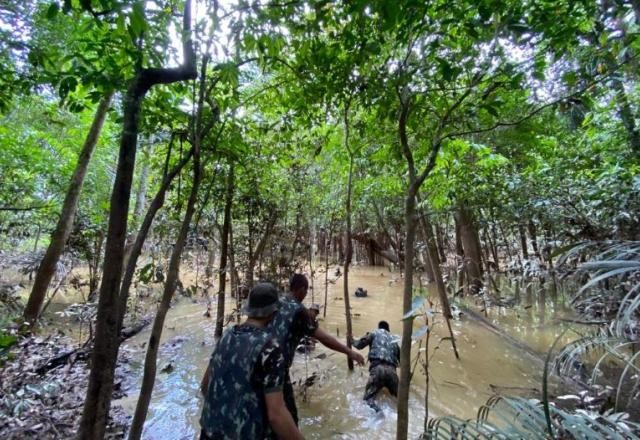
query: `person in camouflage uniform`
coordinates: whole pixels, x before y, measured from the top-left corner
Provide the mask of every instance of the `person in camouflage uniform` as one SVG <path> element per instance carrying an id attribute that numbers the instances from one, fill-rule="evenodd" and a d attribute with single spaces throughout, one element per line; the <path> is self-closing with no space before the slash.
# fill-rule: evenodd
<path id="1" fill-rule="evenodd" d="M 367 334 L 354 342 L 353 346 L 360 350 L 369 345 L 369 351 L 368 358 L 370 365 L 369 369 L 370 375 L 366 387 L 363 399 L 376 411 L 380 411 L 380 409 L 374 401 L 375 395 L 385 386 L 393 396 L 397 396 L 399 380 L 396 371 L 400 358 L 400 349 L 396 339 L 389 331 L 389 324 L 385 321 L 380 321 L 377 329 Z"/>
<path id="2" fill-rule="evenodd" d="M 201 388 L 205 398 L 201 419 L 201 440 L 218 440 L 299 439 L 303 438 L 285 404 L 282 390 L 286 364 L 280 345 L 267 326 L 277 311 L 279 305 L 277 289 L 269 283 L 259 283 L 252 290 L 242 311 L 249 316 L 245 322 L 227 329 L 218 342 L 202 381 Z"/>
<path id="3" fill-rule="evenodd" d="M 283 390 L 284 400 L 297 426 L 298 420 L 294 393 L 290 378 L 289 370 L 292 364 L 296 349 L 304 336 L 312 336 L 328 348 L 345 354 L 359 365 L 364 365 L 364 359 L 361 354 L 353 350 L 320 328 L 314 316 L 302 303 L 307 294 L 309 286 L 307 278 L 302 274 L 295 274 L 290 278 L 289 293 L 279 300 L 279 309 L 276 315 L 269 325 L 283 350 L 286 368 Z"/>

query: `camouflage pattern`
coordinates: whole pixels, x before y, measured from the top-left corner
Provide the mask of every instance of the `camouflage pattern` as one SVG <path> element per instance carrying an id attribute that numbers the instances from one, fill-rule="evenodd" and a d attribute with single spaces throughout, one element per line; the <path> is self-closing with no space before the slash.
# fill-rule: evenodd
<path id="1" fill-rule="evenodd" d="M 269 322 L 268 326 L 272 331 L 281 347 L 285 360 L 286 371 L 283 392 L 284 401 L 293 418 L 296 425 L 298 424 L 297 410 L 294 393 L 290 378 L 289 369 L 292 364 L 296 349 L 303 337 L 313 335 L 318 327 L 318 323 L 303 305 L 289 296 L 284 296 L 278 301 L 280 302 L 278 311 L 273 319 Z"/>
<path id="2" fill-rule="evenodd" d="M 383 363 L 393 366 L 394 368 L 398 366 L 400 358 L 400 349 L 396 337 L 386 330 L 378 328 L 372 332 L 368 333 L 363 337 L 353 342 L 353 346 L 358 349 L 362 349 L 369 345 L 369 352 L 368 357 L 370 364 L 370 371 L 377 365 Z"/>
<path id="3" fill-rule="evenodd" d="M 282 390 L 284 380 L 285 366 L 284 358 L 277 342 L 269 330 L 248 325 L 237 325 L 225 331 L 212 355 L 209 365 L 209 382 L 200 423 L 202 428 L 202 437 L 212 439 L 269 439 L 276 438 L 268 422 L 264 394 Z"/>
<path id="4" fill-rule="evenodd" d="M 369 405 L 375 408 L 372 404 L 372 401 L 376 394 L 384 387 L 388 389 L 391 395 L 397 396 L 399 379 L 396 372 L 396 368 L 388 364 L 379 364 L 370 369 L 370 375 L 366 386 L 364 398 L 363 399 L 369 403 Z"/>
<path id="5" fill-rule="evenodd" d="M 286 296 L 280 299 L 279 310 L 268 326 L 273 332 L 282 349 L 284 355 L 287 368 L 291 366 L 296 349 L 301 340 L 304 336 L 312 336 L 319 325 L 304 306 L 293 298 Z"/>

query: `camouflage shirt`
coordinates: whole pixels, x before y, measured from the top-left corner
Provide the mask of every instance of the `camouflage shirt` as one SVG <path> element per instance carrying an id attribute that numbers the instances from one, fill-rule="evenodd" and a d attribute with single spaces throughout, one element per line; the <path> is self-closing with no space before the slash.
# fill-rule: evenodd
<path id="1" fill-rule="evenodd" d="M 303 337 L 313 335 L 318 327 L 318 324 L 308 311 L 305 306 L 289 296 L 280 298 L 280 306 L 278 311 L 272 321 L 268 325 L 272 330 L 278 342 L 282 348 L 287 369 L 291 366 L 296 349 Z"/>
<path id="2" fill-rule="evenodd" d="M 244 324 L 235 326 L 225 331 L 212 355 L 209 365 L 209 383 L 200 422 L 203 431 L 209 438 L 242 440 L 247 439 L 268 439 L 275 438 L 268 421 L 264 395 L 269 392 L 280 391 L 283 385 L 285 369 L 284 357 L 278 344 L 268 329 Z"/>
<path id="3" fill-rule="evenodd" d="M 379 328 L 367 334 L 358 340 L 354 341 L 353 346 L 359 349 L 369 346 L 369 351 L 368 358 L 371 364 L 370 369 L 381 362 L 389 364 L 395 367 L 399 364 L 400 350 L 396 337 L 386 330 Z"/>

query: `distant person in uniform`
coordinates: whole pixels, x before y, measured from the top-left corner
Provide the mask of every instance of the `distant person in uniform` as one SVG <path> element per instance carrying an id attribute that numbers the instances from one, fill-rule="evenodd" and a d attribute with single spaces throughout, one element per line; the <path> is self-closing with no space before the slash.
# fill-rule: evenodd
<path id="1" fill-rule="evenodd" d="M 278 343 L 267 326 L 277 312 L 279 304 L 277 289 L 270 283 L 259 283 L 252 289 L 242 311 L 248 316 L 245 322 L 227 329 L 218 342 L 202 381 L 201 390 L 205 398 L 202 414 L 200 419 L 201 431 L 201 440 L 254 439 L 299 439 L 303 438 L 284 402 L 283 389 L 286 368 L 285 359 Z"/>
<path id="2" fill-rule="evenodd" d="M 380 321 L 377 329 L 354 341 L 353 346 L 358 349 L 362 349 L 369 345 L 369 350 L 368 359 L 370 364 L 369 369 L 369 378 L 366 387 L 363 399 L 376 411 L 380 411 L 379 407 L 375 402 L 375 396 L 382 388 L 386 387 L 393 396 L 397 397 L 399 379 L 396 371 L 400 358 L 400 348 L 395 337 L 390 333 L 389 324 L 385 321 Z"/>
<path id="3" fill-rule="evenodd" d="M 309 286 L 307 278 L 302 274 L 295 274 L 290 278 L 289 293 L 280 299 L 278 312 L 273 320 L 269 322 L 269 326 L 273 331 L 283 351 L 286 368 L 285 380 L 283 390 L 285 402 L 297 425 L 298 422 L 297 410 L 293 388 L 290 378 L 289 370 L 292 364 L 296 349 L 304 336 L 312 336 L 324 345 L 332 350 L 343 353 L 359 365 L 364 365 L 364 359 L 362 355 L 341 342 L 319 327 L 315 317 L 302 303 L 307 294 Z"/>

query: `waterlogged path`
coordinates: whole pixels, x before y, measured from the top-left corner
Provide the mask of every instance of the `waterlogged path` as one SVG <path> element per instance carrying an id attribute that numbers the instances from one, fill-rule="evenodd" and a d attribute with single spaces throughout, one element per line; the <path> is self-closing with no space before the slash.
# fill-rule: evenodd
<path id="1" fill-rule="evenodd" d="M 464 316 L 452 323 L 461 359 L 455 360 L 449 341 L 440 339 L 447 336 L 445 324 L 437 316 L 430 343 L 431 371 L 429 406 L 429 416 L 454 414 L 462 418 L 475 418 L 479 406 L 485 403 L 495 389 L 531 390 L 540 389 L 542 364 L 503 341 L 499 336 Z M 357 367 L 349 373 L 345 356 L 328 350 L 320 345 L 308 355 L 297 354 L 292 371 L 292 380 L 302 385 L 308 377 L 311 386 L 299 386 L 298 404 L 301 430 L 308 439 L 350 439 L 395 438 L 396 416 L 395 401 L 385 392 L 380 399 L 383 414 L 376 414 L 361 401 L 368 375 L 367 367 Z M 159 359 L 158 375 L 144 433 L 146 439 L 195 439 L 199 432 L 198 420 L 202 405 L 199 389 L 199 383 L 214 345 L 214 319 L 203 317 L 204 305 L 182 298 L 167 315 Z M 349 283 L 353 292 L 358 285 L 368 290 L 368 298 L 351 297 L 354 336 L 358 337 L 377 326 L 379 320 L 384 319 L 390 323 L 392 333 L 401 334 L 402 300 L 402 281 L 396 274 L 379 267 L 356 267 L 351 270 Z M 532 301 L 511 310 L 491 313 L 488 318 L 499 325 L 506 324 L 513 336 L 521 339 L 538 351 L 544 351 L 562 330 L 561 322 L 552 318 L 557 311 L 553 305 L 541 305 Z M 149 334 L 148 329 L 130 339 L 123 348 L 132 353 L 134 373 L 123 386 L 129 393 L 128 397 L 114 403 L 123 405 L 128 412 L 133 413 L 142 375 L 142 363 Z M 343 288 L 341 277 L 329 286 L 326 318 L 321 318 L 321 326 L 332 334 L 345 335 Z M 413 379 L 410 397 L 410 438 L 416 438 L 422 433 L 425 414 L 425 378 L 419 363 Z M 314 302 L 324 303 L 324 273 L 315 282 Z M 235 305 L 228 299 L 226 310 L 231 310 Z M 418 351 L 418 344 L 414 344 L 414 357 Z M 311 304 L 311 292 L 306 301 Z"/>

